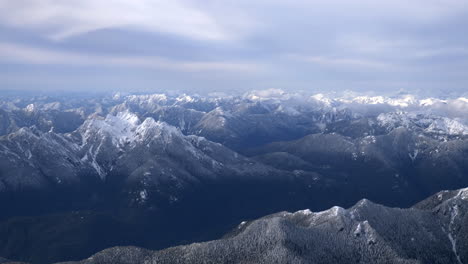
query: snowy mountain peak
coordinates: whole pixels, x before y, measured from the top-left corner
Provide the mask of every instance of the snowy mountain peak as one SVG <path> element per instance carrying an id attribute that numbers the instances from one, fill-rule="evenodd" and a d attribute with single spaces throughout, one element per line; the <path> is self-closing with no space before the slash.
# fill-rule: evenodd
<path id="1" fill-rule="evenodd" d="M 183 137 L 183 135 L 179 129 L 168 124 L 160 121 L 156 121 L 152 118 L 146 118 L 141 125 L 137 126 L 135 130 L 135 134 L 134 139 L 139 141 L 150 140 L 156 137 L 162 138 L 168 140 L 171 136 Z"/>
<path id="2" fill-rule="evenodd" d="M 33 112 L 38 108 L 34 105 L 36 104 L 30 104 L 26 106 L 25 109 L 26 112 Z"/>
<path id="3" fill-rule="evenodd" d="M 453 195 L 452 197 L 446 200 L 446 202 L 453 203 L 457 203 L 461 201 L 459 200 L 468 201 L 468 188 L 463 188 L 456 191 L 451 191 L 452 193 Z M 450 191 L 444 191 L 440 192 L 436 195 L 442 199 L 443 195 L 444 194 L 450 192 Z"/>
<path id="4" fill-rule="evenodd" d="M 83 141 L 82 145 L 89 143 L 93 144 L 97 142 L 100 142 L 106 138 L 112 139 L 113 145 L 120 147 L 128 144 L 133 145 L 138 142 L 152 140 L 155 138 L 161 138 L 161 140 L 170 140 L 172 136 L 183 137 L 183 135 L 179 129 L 161 121 L 156 121 L 150 117 L 146 118 L 142 123 L 137 115 L 128 111 L 123 112 L 120 112 L 115 115 L 109 114 L 105 118 L 99 117 L 94 117 L 87 120 L 79 129 L 81 133 Z"/>
<path id="5" fill-rule="evenodd" d="M 184 94 L 179 96 L 176 99 L 177 102 L 187 103 L 192 102 L 196 101 L 195 100 L 195 98 L 191 96 Z"/>
<path id="6" fill-rule="evenodd" d="M 272 88 L 268 89 L 262 90 L 256 90 L 246 93 L 243 97 L 250 100 L 255 101 L 276 100 L 286 100 L 291 98 L 292 94 L 290 94 L 280 89 Z"/>
<path id="7" fill-rule="evenodd" d="M 309 225 L 314 224 L 315 224 L 320 221 L 324 221 L 338 217 L 347 215 L 347 211 L 343 208 L 338 206 L 335 206 L 331 208 L 330 209 L 318 212 L 312 212 L 312 211 L 308 209 L 297 211 L 296 212 L 287 214 L 289 216 L 293 218 L 299 217 L 301 218 L 305 217 L 305 219 L 308 223 Z"/>
<path id="8" fill-rule="evenodd" d="M 378 115 L 377 119 L 380 125 L 391 130 L 400 127 L 405 127 L 405 128 L 421 130 L 425 133 L 430 134 L 437 134 L 454 136 L 455 135 L 468 135 L 468 125 L 464 124 L 463 120 L 456 118 L 452 119 L 422 112 L 409 112 L 397 111 L 399 112 L 383 113 Z"/>
<path id="9" fill-rule="evenodd" d="M 161 104 L 165 104 L 168 100 L 169 99 L 167 95 L 165 94 L 149 94 L 147 95 L 130 95 L 126 97 L 126 101 L 127 101 L 131 103 L 147 105 Z"/>
<path id="10" fill-rule="evenodd" d="M 117 115 L 108 115 L 104 118 L 98 116 L 96 117 L 92 117 L 85 122 L 79 129 L 81 134 L 83 138 L 83 144 L 89 141 L 92 137 L 96 136 L 101 139 L 107 137 L 111 137 L 115 144 L 121 144 L 127 140 L 127 139 L 132 137 L 134 129 L 140 124 L 140 119 L 134 114 L 127 111 L 123 112 L 119 112 Z"/>
<path id="11" fill-rule="evenodd" d="M 136 114 L 132 113 L 129 111 L 123 111 L 125 112 L 120 112 L 115 116 L 118 118 L 125 121 L 128 125 L 132 126 L 136 126 L 140 124 L 140 120 L 138 116 Z M 112 117 L 108 115 L 107 118 Z"/>
<path id="12" fill-rule="evenodd" d="M 404 107 L 402 108 L 408 107 L 417 103 L 419 101 L 412 95 L 405 95 L 405 96 L 393 98 L 394 97 L 374 96 L 359 96 L 355 97 L 350 100 L 340 98 L 339 101 L 346 102 L 344 103 L 350 102 L 362 104 L 369 104 L 373 105 L 378 104 L 387 104 L 391 106 L 400 107 Z"/>
<path id="13" fill-rule="evenodd" d="M 318 102 L 324 104 L 326 106 L 331 106 L 333 104 L 333 100 L 329 98 L 325 95 L 321 93 L 313 95 L 310 98 L 316 102 Z"/>
<path id="14" fill-rule="evenodd" d="M 465 189 L 460 189 L 458 195 L 461 199 L 466 200 L 468 200 L 468 188 L 463 188 Z"/>

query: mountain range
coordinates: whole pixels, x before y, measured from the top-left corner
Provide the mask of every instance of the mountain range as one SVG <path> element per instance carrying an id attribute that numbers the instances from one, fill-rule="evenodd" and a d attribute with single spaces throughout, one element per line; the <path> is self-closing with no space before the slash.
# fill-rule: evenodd
<path id="1" fill-rule="evenodd" d="M 414 206 L 419 201 L 442 190 L 468 187 L 468 98 L 419 98 L 405 93 L 390 97 L 354 95 L 294 94 L 274 89 L 252 92 L 239 96 L 206 96 L 179 94 L 114 95 L 90 98 L 38 97 L 12 97 L 0 99 L 0 235 L 0 257 L 36 263 L 49 263 L 87 257 L 102 249 L 119 245 L 132 245 L 155 250 L 171 247 L 163 252 L 123 247 L 97 253 L 94 258 L 111 258 L 132 256 L 164 263 L 179 255 L 188 263 L 194 259 L 219 262 L 231 252 L 230 259 L 238 259 L 237 263 L 309 263 L 322 254 L 336 248 L 344 251 L 320 257 L 327 264 L 335 261 L 374 263 L 454 263 L 468 261 L 464 255 L 463 215 L 446 219 L 447 212 L 464 208 L 465 191 L 441 193 Z M 409 244 L 399 244 L 407 231 L 424 244 L 435 241 L 434 248 L 411 248 Z M 216 239 L 234 229 L 225 239 L 179 247 L 172 246 Z M 388 232 L 399 227 L 401 235 L 394 237 Z M 238 223 L 246 219 L 258 219 L 237 228 Z M 244 259 L 245 252 L 257 252 L 252 259 Z M 312 210 L 293 213 L 276 213 L 283 211 L 296 211 L 303 208 Z M 329 232 L 337 232 L 333 238 L 323 237 Z M 318 238 L 327 242 L 315 247 Z M 255 246 L 243 248 L 249 240 Z M 341 206 L 317 213 L 333 206 Z"/>

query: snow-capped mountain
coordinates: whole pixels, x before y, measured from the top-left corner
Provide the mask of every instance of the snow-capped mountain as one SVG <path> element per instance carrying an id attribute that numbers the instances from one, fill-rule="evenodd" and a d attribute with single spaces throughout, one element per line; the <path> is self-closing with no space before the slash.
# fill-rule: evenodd
<path id="1" fill-rule="evenodd" d="M 468 186 L 468 122 L 468 101 L 464 98 L 425 98 L 404 94 L 393 96 L 370 96 L 355 94 L 332 95 L 322 94 L 288 93 L 280 90 L 255 91 L 239 96 L 206 96 L 181 94 L 119 95 L 90 98 L 54 98 L 50 97 L 2 99 L 0 105 L 0 234 L 0 256 L 46 264 L 65 259 L 63 252 L 76 259 L 84 257 L 104 248 L 127 241 L 131 244 L 157 249 L 179 244 L 214 238 L 233 226 L 233 220 L 252 219 L 283 210 L 295 211 L 301 208 L 320 210 L 333 205 L 348 207 L 364 197 L 388 206 L 408 206 L 442 189 L 455 189 Z M 53 230 L 58 225 L 73 241 L 62 242 Z M 191 228 L 173 224 L 188 218 L 192 220 Z M 43 245 L 53 244 L 56 251 L 48 254 Z M 26 231 L 20 234 L 8 231 L 20 227 Z M 75 251 L 67 251 L 67 242 L 74 245 Z M 95 233 L 96 229 L 105 230 L 106 235 Z"/>
<path id="2" fill-rule="evenodd" d="M 127 111 L 139 114 L 142 118 L 151 117 L 177 127 L 185 134 L 196 134 L 201 135 L 239 150 L 253 144 L 246 139 L 256 133 L 264 135 L 268 141 L 284 140 L 324 131 L 329 126 L 339 121 L 347 121 L 365 118 L 372 118 L 380 125 L 389 129 L 401 126 L 414 128 L 424 127 L 427 133 L 442 135 L 467 135 L 468 99 L 463 97 L 442 99 L 436 98 L 420 98 L 414 95 L 404 94 L 393 96 L 371 96 L 349 93 L 340 95 L 328 94 L 288 93 L 278 89 L 253 91 L 242 96 L 212 97 L 214 96 L 153 94 L 145 95 L 117 95 L 107 98 L 65 100 L 60 98 L 31 98 L 10 100 L 4 99 L 1 104 L 3 109 L 1 113 L 0 132 L 4 134 L 10 133 L 22 127 L 34 125 L 45 132 L 53 127 L 56 132 L 65 133 L 74 131 L 91 115 L 96 114 L 104 117 L 109 113 L 116 114 Z"/>
<path id="3" fill-rule="evenodd" d="M 124 178 L 127 185 L 138 186 L 141 190 L 135 191 L 137 200 L 147 200 L 151 194 L 148 189 L 159 192 L 160 186 L 169 186 L 173 191 L 166 194 L 174 200 L 177 194 L 185 185 L 196 184 L 202 180 L 233 177 L 242 179 L 248 177 L 260 178 L 272 173 L 273 169 L 246 158 L 222 146 L 195 135 L 185 135 L 177 128 L 149 117 L 141 121 L 137 114 L 126 111 L 101 117 L 96 115 L 90 116 L 74 133 L 58 134 L 51 131 L 43 132 L 34 127 L 21 129 L 0 139 L 0 147 L 2 156 L 0 191 L 9 192 L 24 189 L 39 189 L 49 187 L 71 186 L 79 183 L 82 178 L 94 178 L 103 184 Z"/>
<path id="4" fill-rule="evenodd" d="M 468 126 L 464 124 L 463 120 L 459 118 L 449 118 L 421 112 L 392 112 L 390 113 L 384 113 L 377 116 L 377 120 L 381 126 L 385 127 L 388 130 L 392 130 L 399 127 L 403 127 L 416 130 L 417 132 L 421 132 L 425 134 L 440 135 L 441 137 L 448 136 L 464 136 L 468 135 Z"/>

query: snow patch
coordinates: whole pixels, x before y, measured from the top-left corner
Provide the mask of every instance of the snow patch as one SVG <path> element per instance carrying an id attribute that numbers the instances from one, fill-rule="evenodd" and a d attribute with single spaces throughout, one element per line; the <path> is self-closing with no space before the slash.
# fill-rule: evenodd
<path id="1" fill-rule="evenodd" d="M 190 102 L 194 102 L 195 100 L 194 98 L 188 95 L 184 94 L 176 98 L 176 101 L 186 103 Z"/>
<path id="2" fill-rule="evenodd" d="M 303 210 L 301 210 L 294 213 L 294 215 L 298 214 L 299 215 L 305 215 L 305 216 L 313 214 L 311 210 L 307 209 Z"/>
<path id="3" fill-rule="evenodd" d="M 453 237 L 451 233 L 448 233 L 448 237 L 450 241 L 452 246 L 452 250 L 456 257 L 459 264 L 463 264 L 458 254 L 456 246 L 456 241 Z"/>
<path id="4" fill-rule="evenodd" d="M 36 108 L 35 104 L 30 104 L 26 106 L 25 109 L 27 112 L 33 112 L 37 109 Z"/>
<path id="5" fill-rule="evenodd" d="M 450 135 L 468 135 L 468 126 L 463 123 L 461 119 L 454 119 L 421 112 L 400 112 L 382 113 L 377 116 L 377 120 L 380 125 L 390 130 L 400 127 L 404 127 L 410 129 L 421 129 L 425 133 L 429 134 Z"/>
<path id="6" fill-rule="evenodd" d="M 456 245 L 457 241 L 453 236 L 452 232 L 453 232 L 454 227 L 453 227 L 457 216 L 459 215 L 459 209 L 457 204 L 455 204 L 452 208 L 450 218 L 449 229 L 447 233 L 447 234 L 452 246 L 452 250 L 456 257 L 459 264 L 462 264 L 462 262 L 457 251 L 457 249 Z M 462 193 L 460 190 L 459 193 L 458 192 L 457 197 L 462 195 Z"/>
<path id="7" fill-rule="evenodd" d="M 409 156 L 412 161 L 414 162 L 419 152 L 419 150 L 417 149 L 412 153 L 408 153 Z"/>
<path id="8" fill-rule="evenodd" d="M 145 190 L 141 190 L 139 193 L 140 201 L 144 202 L 145 201 L 148 199 L 148 194 L 146 190 L 144 189 Z"/>

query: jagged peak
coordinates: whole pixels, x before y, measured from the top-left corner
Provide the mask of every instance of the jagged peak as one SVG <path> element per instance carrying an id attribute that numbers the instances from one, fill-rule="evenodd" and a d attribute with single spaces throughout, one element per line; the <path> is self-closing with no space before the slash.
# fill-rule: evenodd
<path id="1" fill-rule="evenodd" d="M 269 88 L 271 89 L 259 90 L 254 90 L 244 94 L 243 98 L 254 101 L 274 100 L 283 99 L 288 99 L 292 96 L 288 93 L 281 89 L 273 88 Z"/>
<path id="2" fill-rule="evenodd" d="M 300 210 L 293 213 L 293 215 L 310 215 L 314 213 L 309 209 L 303 209 L 305 210 Z"/>
<path id="3" fill-rule="evenodd" d="M 104 118 L 100 116 L 95 116 L 88 119 L 79 129 L 83 140 L 83 144 L 89 141 L 89 139 L 95 135 L 99 135 L 99 138 L 110 137 L 115 145 L 120 145 L 138 142 L 156 137 L 163 137 L 168 140 L 171 136 L 184 137 L 181 130 L 162 121 L 156 121 L 151 117 L 146 118 L 142 123 L 140 119 L 136 114 L 127 110 L 116 114 L 109 114 Z"/>
<path id="4" fill-rule="evenodd" d="M 148 117 L 138 126 L 137 126 L 135 130 L 135 134 L 141 139 L 142 139 L 149 136 L 160 136 L 164 135 L 173 136 L 171 135 L 183 137 L 184 136 L 180 130 L 179 128 L 170 125 L 165 122 L 161 121 L 155 121 L 152 117 Z"/>
<path id="5" fill-rule="evenodd" d="M 192 96 L 185 94 L 181 94 L 183 95 L 179 95 L 176 99 L 177 102 L 186 103 L 194 102 L 195 100 L 196 99 Z"/>
<path id="6" fill-rule="evenodd" d="M 98 134 L 102 136 L 109 136 L 113 138 L 119 139 L 123 139 L 127 138 L 131 136 L 133 130 L 138 126 L 140 122 L 138 116 L 128 111 L 123 111 L 125 112 L 120 112 L 115 115 L 109 114 L 104 118 L 100 116 L 93 116 L 89 118 L 85 122 L 79 129 L 83 137 L 84 142 L 88 140 L 92 136 L 95 134 Z"/>
<path id="7" fill-rule="evenodd" d="M 117 113 L 116 117 L 117 117 L 125 121 L 131 125 L 135 126 L 140 124 L 140 120 L 138 116 L 134 113 L 131 112 L 127 110 L 125 111 L 124 111 Z M 108 115 L 107 118 L 111 117 L 113 115 Z"/>
<path id="8" fill-rule="evenodd" d="M 354 212 L 355 212 L 364 208 L 378 207 L 382 206 L 369 200 L 365 198 L 364 198 L 360 200 L 354 205 L 354 206 L 349 209 Z"/>
<path id="9" fill-rule="evenodd" d="M 309 209 L 300 210 L 293 213 L 286 213 L 285 216 L 289 216 L 294 218 L 299 217 L 307 217 L 308 221 L 312 223 L 313 223 L 320 219 L 324 220 L 329 219 L 336 217 L 345 216 L 347 213 L 346 209 L 343 208 L 338 206 L 334 206 L 329 209 L 322 211 L 317 212 L 313 212 Z"/>
<path id="10" fill-rule="evenodd" d="M 394 129 L 398 127 L 413 128 L 422 129 L 425 133 L 455 135 L 468 135 L 468 125 L 464 124 L 462 120 L 458 118 L 450 118 L 420 111 L 414 112 L 409 112 L 397 111 L 395 112 L 378 114 L 377 120 L 381 126 L 387 127 L 390 129 Z"/>
<path id="11" fill-rule="evenodd" d="M 147 105 L 164 103 L 162 104 L 166 104 L 169 99 L 169 96 L 165 94 L 147 94 L 143 95 L 130 95 L 125 97 L 125 102 L 129 102 L 134 103 Z"/>
<path id="12" fill-rule="evenodd" d="M 463 188 L 451 192 L 452 194 L 453 195 L 444 202 L 451 201 L 468 200 L 468 188 Z M 444 197 L 443 196 L 444 191 L 437 193 L 436 196 L 440 197 Z M 446 191 L 444 192 L 449 192 L 450 194 L 450 191 Z"/>
<path id="13" fill-rule="evenodd" d="M 37 109 L 36 105 L 34 104 L 28 104 L 24 109 L 25 111 L 31 113 L 36 111 Z"/>
<path id="14" fill-rule="evenodd" d="M 463 188 L 465 189 L 460 189 L 457 195 L 457 197 L 459 197 L 464 200 L 468 200 L 468 188 Z"/>

